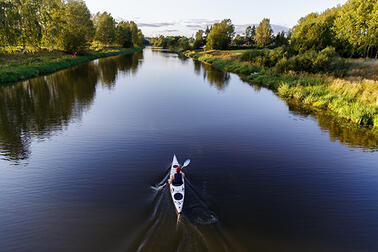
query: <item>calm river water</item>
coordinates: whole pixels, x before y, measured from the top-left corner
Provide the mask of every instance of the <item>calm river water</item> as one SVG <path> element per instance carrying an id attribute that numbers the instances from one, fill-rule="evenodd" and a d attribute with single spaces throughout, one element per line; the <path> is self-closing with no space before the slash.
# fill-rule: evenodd
<path id="1" fill-rule="evenodd" d="M 328 114 L 304 109 L 280 99 L 272 91 L 243 82 L 238 76 L 218 71 L 207 65 L 157 49 L 148 48 L 141 52 L 97 60 L 77 67 L 12 85 L 0 87 L 0 251 L 378 251 L 378 140 L 367 131 L 334 120 Z M 167 186 L 156 192 L 152 186 L 164 183 L 174 152 L 182 163 L 188 157 L 193 162 L 185 169 L 187 186 L 183 216 L 178 221 Z"/>

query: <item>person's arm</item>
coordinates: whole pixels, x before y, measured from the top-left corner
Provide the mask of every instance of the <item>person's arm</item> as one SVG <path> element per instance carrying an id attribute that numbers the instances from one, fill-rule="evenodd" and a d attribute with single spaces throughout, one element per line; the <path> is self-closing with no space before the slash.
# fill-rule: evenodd
<path id="1" fill-rule="evenodd" d="M 168 180 L 168 183 L 171 184 L 174 178 L 173 174 Z"/>
<path id="2" fill-rule="evenodd" d="M 181 172 L 183 180 L 185 175 L 183 172 L 182 172 Z"/>

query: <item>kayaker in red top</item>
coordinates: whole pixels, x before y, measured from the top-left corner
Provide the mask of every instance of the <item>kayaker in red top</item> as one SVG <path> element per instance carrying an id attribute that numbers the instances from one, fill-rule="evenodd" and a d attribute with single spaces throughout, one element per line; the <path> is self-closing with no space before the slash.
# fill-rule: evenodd
<path id="1" fill-rule="evenodd" d="M 175 185 L 181 185 L 183 184 L 183 180 L 185 175 L 182 171 L 181 173 L 181 168 L 179 165 L 176 169 L 176 173 L 171 176 L 171 177 L 168 181 L 170 184 Z"/>

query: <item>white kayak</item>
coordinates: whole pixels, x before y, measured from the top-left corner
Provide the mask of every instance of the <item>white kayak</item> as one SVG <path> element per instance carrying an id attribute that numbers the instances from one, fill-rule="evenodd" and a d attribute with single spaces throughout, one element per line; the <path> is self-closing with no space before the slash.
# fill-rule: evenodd
<path id="1" fill-rule="evenodd" d="M 178 214 L 180 214 L 182 210 L 184 202 L 185 188 L 185 182 L 183 178 L 183 184 L 181 185 L 174 185 L 170 184 L 170 190 L 172 198 L 174 204 Z M 175 155 L 174 154 L 173 160 L 171 165 L 170 176 L 170 177 L 176 173 L 176 168 L 180 165 Z"/>

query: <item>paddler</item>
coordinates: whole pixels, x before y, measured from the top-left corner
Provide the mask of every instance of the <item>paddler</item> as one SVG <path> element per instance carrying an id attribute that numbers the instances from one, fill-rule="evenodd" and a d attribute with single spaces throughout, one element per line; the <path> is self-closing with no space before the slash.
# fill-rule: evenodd
<path id="1" fill-rule="evenodd" d="M 172 175 L 170 179 L 168 181 L 170 184 L 175 185 L 181 185 L 183 184 L 183 180 L 185 175 L 181 170 L 182 169 L 179 165 L 176 169 L 176 173 Z"/>

